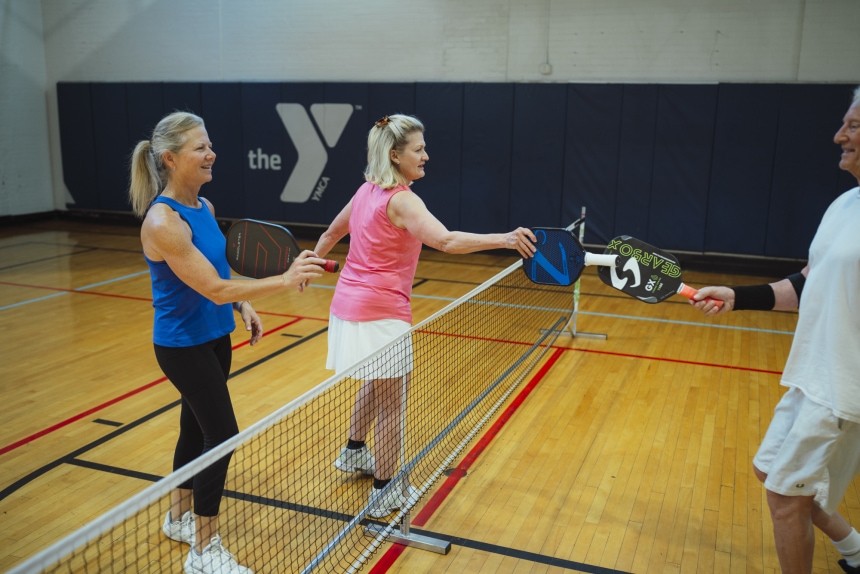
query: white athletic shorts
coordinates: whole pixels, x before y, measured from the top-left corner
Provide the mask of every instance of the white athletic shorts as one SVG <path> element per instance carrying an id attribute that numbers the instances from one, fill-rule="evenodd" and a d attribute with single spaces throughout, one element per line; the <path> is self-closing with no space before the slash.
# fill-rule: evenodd
<path id="1" fill-rule="evenodd" d="M 835 416 L 830 408 L 818 404 L 808 399 L 801 390 L 791 387 L 784 395 L 776 407 L 773 418 L 760 447 L 753 460 L 755 467 L 768 475 L 764 485 L 769 491 L 788 496 L 813 496 L 816 503 L 828 514 L 835 512 L 853 478 L 860 472 L 860 425 Z"/>
<path id="2" fill-rule="evenodd" d="M 328 351 L 326 368 L 338 372 L 344 371 L 394 339 L 410 330 L 411 326 L 406 320 L 386 319 L 366 322 L 346 321 L 330 314 L 328 333 Z M 359 371 L 352 376 L 366 380 L 373 379 L 402 377 L 413 370 L 413 356 L 412 339 L 410 334 L 388 349 L 381 355 L 371 360 Z"/>

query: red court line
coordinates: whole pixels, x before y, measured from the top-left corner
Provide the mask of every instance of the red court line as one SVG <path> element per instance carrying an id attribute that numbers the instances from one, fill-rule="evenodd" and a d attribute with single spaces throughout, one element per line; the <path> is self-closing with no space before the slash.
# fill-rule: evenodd
<path id="1" fill-rule="evenodd" d="M 92 408 L 80 413 L 7 446 L 0 448 L 0 455 L 7 453 L 33 441 L 49 434 L 83 418 L 151 388 L 167 380 L 167 377 L 162 377 L 158 379 Z M 268 331 L 264 331 L 264 336 L 275 332 L 294 324 L 303 319 L 299 317 L 289 322 Z M 246 340 L 233 346 L 232 349 L 235 350 L 249 344 L 250 340 Z"/>
<path id="2" fill-rule="evenodd" d="M 84 291 L 76 289 L 72 289 L 53 287 L 17 283 L 4 281 L 0 281 L 0 285 L 5 285 L 29 288 L 48 290 L 59 292 L 64 292 L 76 294 L 94 295 L 127 299 L 151 302 L 151 298 L 138 297 L 114 294 L 95 291 Z M 302 319 L 321 321 L 327 322 L 329 318 L 323 318 L 300 316 L 289 314 L 269 312 L 265 312 L 257 310 L 257 314 L 286 317 L 296 317 Z"/>
<path id="3" fill-rule="evenodd" d="M 781 371 L 776 371 L 699 362 L 595 350 L 553 346 L 554 352 L 546 362 L 487 432 L 481 438 L 472 450 L 468 453 L 412 521 L 412 526 L 423 526 L 451 493 L 460 480 L 497 435 L 558 359 L 563 352 L 575 351 L 649 360 L 655 360 L 710 367 L 734 369 L 771 374 L 781 374 Z M 393 544 L 380 558 L 370 570 L 370 574 L 385 574 L 407 547 L 399 544 Z"/>
<path id="4" fill-rule="evenodd" d="M 778 371 L 739 366 L 710 363 L 660 357 L 656 357 L 641 355 L 588 349 L 570 348 L 564 348 L 562 349 L 573 351 L 608 355 L 649 360 L 655 360 L 683 364 L 744 371 L 778 375 L 782 375 L 783 371 Z"/>
<path id="5" fill-rule="evenodd" d="M 441 505 L 473 464 L 499 433 L 533 390 L 534 390 L 565 350 L 554 346 L 555 350 L 548 360 L 516 397 L 478 442 L 446 480 L 412 521 L 413 526 L 423 526 Z M 370 574 L 382 574 L 386 572 L 403 552 L 407 546 L 394 543 L 370 569 Z"/>
<path id="6" fill-rule="evenodd" d="M 4 285 L 28 288 L 39 289 L 78 294 L 91 295 L 119 298 L 143 301 L 152 301 L 152 298 L 146 298 L 115 294 L 100 292 L 54 287 L 15 283 L 14 282 L 0 281 L 0 285 Z"/>

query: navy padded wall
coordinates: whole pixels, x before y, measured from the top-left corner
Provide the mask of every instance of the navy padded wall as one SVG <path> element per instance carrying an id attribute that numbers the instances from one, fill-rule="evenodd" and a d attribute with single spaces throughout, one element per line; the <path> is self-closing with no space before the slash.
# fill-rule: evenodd
<path id="1" fill-rule="evenodd" d="M 841 188 L 838 166 L 841 150 L 832 140 L 841 125 L 841 120 L 850 103 L 851 89 L 843 85 L 787 85 L 782 87 L 783 93 L 781 104 L 768 225 L 768 235 L 765 255 L 804 258 L 808 257 L 808 248 L 821 217 L 829 204 L 845 189 Z"/>
<path id="2" fill-rule="evenodd" d="M 464 230 L 480 233 L 491 233 L 509 230 L 509 210 L 511 190 L 511 175 L 514 89 L 512 84 L 470 84 L 464 86 L 461 186 L 460 218 Z"/>
<path id="3" fill-rule="evenodd" d="M 241 114 L 243 130 L 243 166 L 244 212 L 249 217 L 283 222 L 288 215 L 285 203 L 280 201 L 280 196 L 290 173 L 289 167 L 295 164 L 297 157 L 296 150 L 288 140 L 282 123 L 276 111 L 276 105 L 281 101 L 294 101 L 290 95 L 287 100 L 282 97 L 281 84 L 263 83 L 242 83 L 241 88 Z M 278 164 L 273 164 L 273 160 L 278 160 Z"/>
<path id="4" fill-rule="evenodd" d="M 217 158 L 213 166 L 213 179 L 202 188 L 200 194 L 212 202 L 217 217 L 240 218 L 244 216 L 244 197 L 243 174 L 244 166 L 247 161 L 243 137 L 241 106 L 241 89 L 239 83 L 202 83 L 201 88 L 201 100 L 199 112 L 204 121 Z"/>
<path id="5" fill-rule="evenodd" d="M 510 206 L 509 227 L 551 226 L 556 227 L 572 223 L 562 221 L 562 190 L 564 178 L 564 150 L 567 103 L 567 86 L 555 84 L 516 84 L 515 89 L 513 147 L 511 177 L 512 192 Z"/>
<path id="6" fill-rule="evenodd" d="M 57 91 L 64 180 L 77 208 L 129 212 L 127 198 L 129 158 L 135 143 L 150 135 L 152 127 L 166 113 L 180 108 L 201 114 L 218 153 L 213 180 L 201 193 L 213 201 L 220 217 L 247 217 L 327 226 L 363 181 L 367 131 L 379 116 L 398 112 L 418 115 L 427 123 L 428 177 L 415 186 L 430 208 L 448 227 L 477 232 L 502 232 L 519 225 L 561 226 L 579 217 L 582 204 L 588 208 L 586 242 L 600 244 L 625 233 L 668 249 L 804 258 L 823 211 L 836 196 L 857 184 L 853 177 L 838 169 L 840 148 L 831 141 L 855 86 L 844 84 L 599 85 L 595 84 L 215 83 L 59 83 Z M 308 195 L 305 202 L 281 202 L 281 194 L 300 157 L 275 106 L 285 103 L 310 126 L 306 136 L 319 139 L 326 155 L 300 187 Z M 332 141 L 332 124 L 321 125 L 311 110 L 323 103 L 353 106 L 337 141 Z"/>
<path id="7" fill-rule="evenodd" d="M 652 176 L 656 127 L 658 93 L 659 85 L 624 85 L 623 91 L 619 153 L 615 213 L 615 228 L 612 233 L 613 237 L 624 234 L 635 237 L 647 242 L 650 220 L 649 216 L 652 191 Z"/>
<path id="8" fill-rule="evenodd" d="M 377 121 L 386 115 L 402 114 L 415 115 L 415 103 L 416 83 L 376 83 L 369 85 L 368 121 L 365 127 L 365 141 L 373 122 Z"/>
<path id="9" fill-rule="evenodd" d="M 425 178 L 414 183 L 413 189 L 424 201 L 429 211 L 435 215 L 448 229 L 457 230 L 461 228 L 460 213 L 461 189 L 461 163 L 464 159 L 462 147 L 463 97 L 463 85 L 447 83 L 421 83 L 416 86 L 416 115 L 423 123 L 426 131 L 424 135 L 430 159 L 425 166 Z"/>
<path id="10" fill-rule="evenodd" d="M 326 85 L 322 82 L 285 82 L 280 85 L 280 96 L 264 110 L 267 118 L 272 118 L 267 123 L 251 126 L 256 131 L 265 130 L 271 132 L 270 137 L 277 137 L 281 142 L 281 170 L 278 177 L 279 185 L 275 186 L 270 185 L 261 189 L 258 193 L 266 195 L 265 203 L 280 213 L 280 220 L 288 222 L 321 223 L 326 219 L 322 205 L 310 198 L 322 177 L 331 177 L 331 170 L 337 168 L 327 161 L 316 182 L 309 181 L 304 191 L 310 195 L 306 203 L 285 203 L 280 200 L 281 194 L 290 177 L 295 173 L 299 159 L 298 150 L 275 109 L 275 104 L 280 103 L 301 104 L 319 138 L 320 132 L 310 111 L 313 104 L 326 102 Z M 321 144 L 328 154 L 328 146 L 320 139 Z"/>
<path id="11" fill-rule="evenodd" d="M 563 191 L 562 223 L 566 224 L 580 218 L 583 205 L 587 208 L 585 231 L 585 242 L 605 244 L 614 236 L 615 218 L 615 207 L 617 200 L 618 172 L 623 90 L 623 86 L 616 84 L 573 84 L 568 87 L 564 182 Z"/>
<path id="12" fill-rule="evenodd" d="M 717 93 L 717 85 L 660 85 L 659 92 L 653 175 L 649 221 L 648 242 L 668 250 L 674 249 L 701 252 L 704 247 L 706 215 Z"/>
<path id="13" fill-rule="evenodd" d="M 776 141 L 778 130 L 781 87 L 772 85 L 723 84 L 719 88 L 705 240 L 705 252 L 764 255 L 768 227 L 767 225 Z"/>
<path id="14" fill-rule="evenodd" d="M 366 166 L 367 148 L 367 134 L 373 121 L 379 119 L 369 115 L 368 110 L 370 106 L 370 89 L 367 83 L 330 83 L 325 85 L 325 103 L 349 104 L 353 105 L 353 111 L 339 139 L 333 147 L 326 146 L 328 153 L 328 161 L 322 177 L 328 177 L 327 185 L 319 202 L 323 208 L 322 215 L 311 220 L 309 213 L 303 221 L 317 221 L 330 223 L 349 201 L 360 185 L 364 183 L 363 172 Z"/>
<path id="15" fill-rule="evenodd" d="M 199 83 L 177 82 L 168 82 L 164 84 L 164 115 L 176 111 L 185 111 L 200 115 L 201 103 L 201 87 Z"/>
<path id="16" fill-rule="evenodd" d="M 57 87 L 60 139 L 62 154 L 63 180 L 74 202 L 66 205 L 71 208 L 84 209 L 99 209 L 96 162 L 94 161 L 95 151 L 95 141 L 91 92 L 91 83 L 58 83 Z"/>
<path id="17" fill-rule="evenodd" d="M 126 90 L 128 117 L 128 131 L 129 137 L 128 144 L 129 154 L 140 140 L 150 140 L 154 128 L 157 123 L 165 114 L 163 102 L 163 92 L 164 84 L 153 82 L 149 83 L 128 83 Z"/>
<path id="18" fill-rule="evenodd" d="M 131 150 L 129 144 L 126 84 L 94 83 L 92 87 L 93 120 L 95 140 L 95 160 L 97 169 L 98 209 L 117 211 L 127 211 L 131 208 L 127 198 L 129 175 L 129 161 Z"/>

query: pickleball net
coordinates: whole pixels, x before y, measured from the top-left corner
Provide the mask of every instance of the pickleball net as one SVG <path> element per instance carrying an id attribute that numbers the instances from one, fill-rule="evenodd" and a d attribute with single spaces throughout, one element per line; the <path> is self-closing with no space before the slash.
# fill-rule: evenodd
<path id="1" fill-rule="evenodd" d="M 455 465 L 464 448 L 508 398 L 557 338 L 572 315 L 572 287 L 541 286 L 528 282 L 519 261 L 350 368 L 334 376 L 216 448 L 169 475 L 87 525 L 16 567 L 10 572 L 181 572 L 190 547 L 166 538 L 160 529 L 168 510 L 171 490 L 233 451 L 217 528 L 227 549 L 254 572 L 354 572 L 363 567 L 391 530 L 402 523 L 408 507 L 379 519 L 368 515 L 372 478 L 358 473 L 345 473 L 332 466 L 348 437 L 355 399 L 364 377 L 387 377 L 389 394 L 385 395 L 382 381 L 375 382 L 375 392 L 392 398 L 404 421 L 388 455 L 372 429 L 366 440 L 380 465 L 384 456 L 394 457 L 396 473 L 388 489 L 412 485 L 422 499 L 445 471 Z M 411 341 L 413 369 L 408 380 L 394 376 L 407 361 Z M 382 533 L 369 533 L 368 524 L 382 526 Z"/>

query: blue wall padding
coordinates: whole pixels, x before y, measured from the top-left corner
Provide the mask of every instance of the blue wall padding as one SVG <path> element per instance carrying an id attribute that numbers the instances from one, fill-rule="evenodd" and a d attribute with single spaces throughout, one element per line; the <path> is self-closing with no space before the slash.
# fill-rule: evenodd
<path id="1" fill-rule="evenodd" d="M 564 170 L 565 117 L 566 113 L 567 86 L 560 84 L 516 84 L 515 89 L 513 117 L 513 130 L 509 227 L 532 226 L 556 227 L 562 225 L 561 211 Z"/>
<path id="2" fill-rule="evenodd" d="M 463 224 L 462 229 L 479 233 L 498 232 L 509 229 L 509 219 L 511 188 L 511 154 L 513 131 L 513 115 L 514 88 L 512 84 L 465 84 L 464 91 L 463 123 L 462 195 L 460 199 L 460 217 Z"/>
<path id="3" fill-rule="evenodd" d="M 297 151 L 290 141 L 275 110 L 276 104 L 283 101 L 280 84 L 260 83 L 244 83 L 241 87 L 241 114 L 243 133 L 243 181 L 244 213 L 253 218 L 284 221 L 286 214 L 285 204 L 279 200 L 290 173 L 289 167 L 296 163 Z M 272 164 L 274 154 L 280 158 L 279 169 L 274 169 Z M 254 153 L 253 164 L 249 158 L 250 151 Z M 217 134 L 211 133 L 211 137 L 216 138 Z M 255 129 L 248 129 L 252 126 L 259 126 Z M 269 167 L 262 169 L 263 164 Z M 322 92 L 321 84 L 318 91 Z"/>
<path id="4" fill-rule="evenodd" d="M 60 138 L 64 181 L 75 202 L 69 206 L 80 209 L 99 209 L 100 205 L 98 196 L 95 155 L 95 142 L 91 90 L 91 84 L 71 83 L 61 83 L 57 85 Z"/>
<path id="5" fill-rule="evenodd" d="M 763 255 L 778 256 L 807 257 L 809 244 L 822 214 L 831 201 L 847 188 L 837 188 L 839 177 L 838 163 L 842 151 L 832 140 L 841 125 L 841 120 L 848 107 L 850 92 L 845 86 L 831 85 L 787 85 L 782 87 L 779 127 L 777 137 L 766 247 Z"/>
<path id="6" fill-rule="evenodd" d="M 128 147 L 131 151 L 139 141 L 150 138 L 155 124 L 154 118 L 159 118 L 166 113 L 163 101 L 165 84 L 153 82 L 150 83 L 137 83 L 129 86 L 126 91 L 128 120 Z"/>
<path id="7" fill-rule="evenodd" d="M 615 225 L 613 229 L 602 231 L 607 235 L 599 237 L 606 241 L 617 235 L 628 235 L 645 240 L 649 233 L 655 139 L 659 85 L 624 85 L 621 106 L 621 120 L 615 213 Z"/>
<path id="8" fill-rule="evenodd" d="M 422 198 L 429 210 L 449 229 L 461 229 L 464 225 L 460 218 L 461 180 L 461 163 L 469 159 L 463 155 L 462 144 L 463 100 L 463 85 L 447 83 L 417 84 L 415 114 L 425 126 L 425 137 L 430 160 L 425 164 L 426 178 L 414 184 L 413 188 Z"/>
<path id="9" fill-rule="evenodd" d="M 706 227 L 705 251 L 744 254 L 763 254 L 765 250 L 770 193 L 779 120 L 780 87 L 773 85 L 756 85 L 729 84 L 720 86 L 717 109 Z"/>
<path id="10" fill-rule="evenodd" d="M 243 137 L 242 116 L 235 111 L 241 109 L 241 86 L 237 83 L 202 83 L 201 88 L 201 105 L 199 113 L 204 119 L 207 131 L 217 156 L 213 169 L 213 180 L 201 189 L 201 194 L 212 202 L 215 207 L 216 217 L 245 212 L 244 187 L 244 167 L 247 161 Z"/>
<path id="11" fill-rule="evenodd" d="M 126 84 L 104 83 L 92 84 L 93 123 L 95 140 L 95 152 L 93 160 L 96 166 L 96 181 L 98 193 L 98 210 L 129 211 L 130 207 L 127 198 L 129 175 L 129 159 L 131 152 L 128 128 L 127 99 Z"/>
<path id="12" fill-rule="evenodd" d="M 585 242 L 606 244 L 613 236 L 616 203 L 618 196 L 619 148 L 622 132 L 621 119 L 623 91 L 623 85 L 573 84 L 568 88 L 565 148 L 562 222 L 573 222 L 581 216 L 582 206 L 586 206 Z"/>
<path id="13" fill-rule="evenodd" d="M 212 180 L 200 192 L 215 204 L 217 216 L 327 225 L 363 182 L 367 134 L 374 121 L 389 113 L 415 114 L 426 124 L 427 178 L 412 187 L 447 228 L 476 232 L 505 232 L 517 226 L 565 226 L 579 217 L 583 205 L 587 207 L 585 243 L 604 244 L 617 235 L 631 235 L 668 250 L 804 258 L 821 216 L 832 199 L 858 182 L 838 167 L 840 151 L 832 139 L 850 102 L 852 84 L 722 84 L 700 85 L 646 84 L 414 83 L 182 83 L 58 83 L 58 104 L 64 181 L 74 201 L 72 208 L 129 212 L 127 198 L 129 158 L 135 142 L 148 136 L 160 117 L 173 110 L 190 110 L 203 116 L 217 155 Z M 324 150 L 318 169 L 310 169 L 298 189 L 308 200 L 282 202 L 281 194 L 301 158 L 275 106 L 292 103 Z M 348 116 L 336 142 L 327 140 L 311 108 L 316 104 L 340 104 L 337 113 Z"/>
<path id="14" fill-rule="evenodd" d="M 701 252 L 704 248 L 705 224 L 713 140 L 714 119 L 718 87 L 714 85 L 660 85 L 658 93 L 658 103 L 653 166 L 651 201 L 649 207 L 649 228 L 645 241 L 669 250 L 680 249 Z"/>
<path id="15" fill-rule="evenodd" d="M 321 203 L 323 207 L 323 216 L 319 219 L 320 223 L 330 223 L 349 201 L 360 185 L 364 183 L 363 173 L 366 166 L 366 140 L 370 125 L 379 118 L 369 114 L 370 85 L 365 83 L 355 84 L 326 84 L 325 103 L 351 102 L 354 106 L 354 110 L 334 149 L 327 146 L 328 164 L 322 175 L 330 178 L 324 194 L 318 202 L 312 201 L 308 203 Z M 284 221 L 293 220 L 288 218 Z"/>

